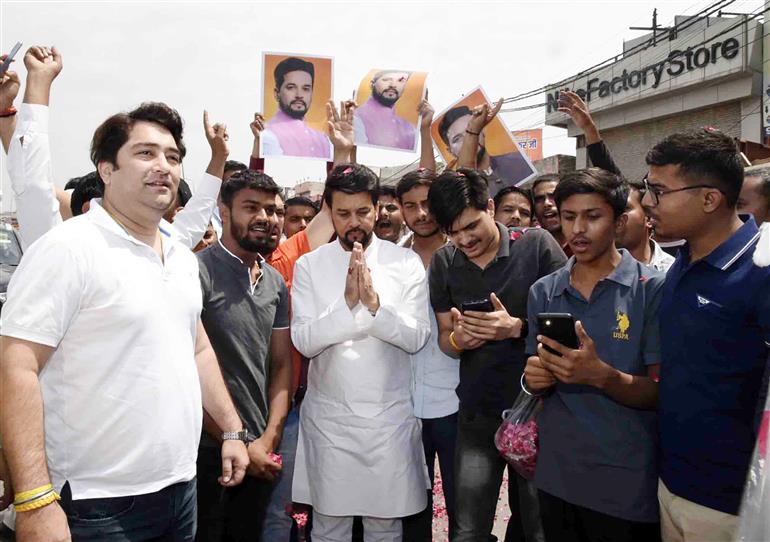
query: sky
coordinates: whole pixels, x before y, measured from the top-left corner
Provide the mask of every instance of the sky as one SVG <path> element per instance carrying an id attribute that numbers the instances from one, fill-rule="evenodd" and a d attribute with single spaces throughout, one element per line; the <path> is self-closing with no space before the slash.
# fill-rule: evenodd
<path id="1" fill-rule="evenodd" d="M 202 110 L 207 109 L 212 120 L 227 123 L 230 140 L 230 158 L 248 163 L 253 140 L 248 124 L 261 104 L 260 76 L 262 51 L 310 54 L 334 57 L 334 98 L 338 100 L 349 98 L 363 76 L 374 67 L 428 71 L 429 98 L 437 113 L 480 84 L 491 98 L 513 96 L 565 78 L 621 52 L 623 42 L 643 34 L 627 27 L 651 25 L 652 8 L 658 7 L 659 24 L 672 24 L 675 15 L 694 14 L 715 0 L 511 1 L 454 1 L 222 2 L 17 2 L 0 0 L 0 50 L 7 53 L 17 40 L 24 43 L 23 51 L 35 44 L 55 45 L 63 56 L 64 69 L 54 83 L 51 101 L 50 135 L 54 181 L 58 186 L 93 169 L 87 154 L 94 129 L 112 113 L 131 109 L 143 101 L 163 101 L 177 109 L 185 120 L 185 140 L 188 150 L 183 173 L 194 187 L 211 155 L 202 130 Z M 286 187 L 304 180 L 323 180 L 326 166 L 321 162 L 275 158 L 266 161 L 266 171 Z M 357 161 L 372 166 L 393 166 L 416 161 L 418 154 L 361 148 Z M 575 154 L 575 143 L 562 128 L 544 128 L 543 155 Z M 544 108 L 500 114 L 512 130 L 544 126 Z M 732 12 L 750 12 L 762 7 L 762 0 L 736 0 L 727 8 Z M 8 181 L 4 162 L 0 170 L 6 197 Z M 542 94 L 516 105 L 543 103 Z M 26 73 L 21 61 L 13 64 L 23 81 Z M 5 197 L 1 209 L 8 210 L 9 198 Z"/>

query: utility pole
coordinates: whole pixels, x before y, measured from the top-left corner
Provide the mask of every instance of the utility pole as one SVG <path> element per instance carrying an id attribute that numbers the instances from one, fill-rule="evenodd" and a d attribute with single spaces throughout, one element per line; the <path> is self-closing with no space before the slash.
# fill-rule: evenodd
<path id="1" fill-rule="evenodd" d="M 658 25 L 657 12 L 657 8 L 653 9 L 652 22 L 652 27 L 628 27 L 632 30 L 637 30 L 652 31 L 653 35 L 652 42 L 653 40 L 653 45 L 657 45 L 657 39 L 659 34 L 662 35 L 673 30 L 671 27 L 662 27 Z"/>

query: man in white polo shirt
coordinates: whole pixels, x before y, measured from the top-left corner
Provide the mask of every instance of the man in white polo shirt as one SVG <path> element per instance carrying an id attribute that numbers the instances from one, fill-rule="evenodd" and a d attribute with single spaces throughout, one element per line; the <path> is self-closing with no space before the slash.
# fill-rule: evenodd
<path id="1" fill-rule="evenodd" d="M 103 201 L 93 200 L 90 211 L 51 230 L 30 247 L 11 282 L 2 314 L 2 348 L 0 352 L 0 429 L 15 491 L 17 541 L 60 540 L 193 540 L 195 530 L 195 469 L 203 409 L 223 430 L 222 485 L 240 484 L 249 461 L 240 420 L 226 389 L 212 348 L 199 319 L 202 300 L 196 259 L 188 249 L 158 229 L 159 222 L 177 192 L 184 150 L 179 114 L 164 104 L 146 103 L 131 112 L 111 116 L 95 131 L 90 156 L 106 186 Z M 224 163 L 210 163 L 209 172 L 221 178 Z M 223 126 L 210 135 L 222 142 L 227 138 Z"/>

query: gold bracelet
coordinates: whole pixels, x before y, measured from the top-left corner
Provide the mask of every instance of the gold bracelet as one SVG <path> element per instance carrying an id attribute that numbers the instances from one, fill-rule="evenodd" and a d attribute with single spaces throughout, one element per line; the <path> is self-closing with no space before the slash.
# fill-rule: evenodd
<path id="1" fill-rule="evenodd" d="M 15 493 L 14 498 L 14 502 L 25 501 L 29 499 L 44 493 L 54 488 L 50 483 L 43 486 L 33 489 L 19 493 Z"/>
<path id="2" fill-rule="evenodd" d="M 458 352 L 462 352 L 463 350 L 457 344 L 455 340 L 454 333 L 454 331 L 451 331 L 449 337 L 449 342 L 452 347 Z"/>
<path id="3" fill-rule="evenodd" d="M 15 505 L 14 508 L 17 513 L 21 513 L 41 508 L 53 503 L 54 502 L 60 500 L 60 496 L 52 489 L 43 496 L 30 502 L 20 505 Z"/>

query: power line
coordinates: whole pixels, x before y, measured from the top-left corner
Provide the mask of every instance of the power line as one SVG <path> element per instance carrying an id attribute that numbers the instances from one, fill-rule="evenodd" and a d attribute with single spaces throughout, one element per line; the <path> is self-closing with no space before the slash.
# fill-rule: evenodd
<path id="1" fill-rule="evenodd" d="M 764 9 L 755 13 L 746 14 L 741 21 L 727 28 L 718 34 L 691 47 L 697 47 L 704 45 L 733 30 L 764 14 L 769 9 Z M 502 109 L 500 113 L 524 110 L 537 109 L 547 106 L 547 102 L 538 103 L 518 108 L 510 108 Z M 759 37 L 746 42 L 739 47 L 740 51 L 754 43 L 763 39 L 767 34 L 761 33 Z M 648 95 L 657 89 L 649 88 L 640 90 L 637 95 L 637 99 L 642 97 Z M 719 84 L 723 81 L 716 81 L 703 86 L 702 84 L 701 89 L 708 88 Z M 576 80 L 579 76 L 574 76 L 571 80 Z M 527 118 L 519 120 L 519 122 L 525 122 Z M 532 127 L 540 126 L 539 122 Z M 532 129 L 530 128 L 517 128 L 520 129 Z"/>
<path id="2" fill-rule="evenodd" d="M 510 97 L 504 99 L 504 103 L 509 103 L 522 100 L 539 94 L 551 88 L 557 87 L 579 78 L 580 77 L 589 75 L 601 69 L 618 61 L 619 57 L 627 58 L 648 49 L 648 48 L 653 47 L 651 38 L 631 48 L 627 51 L 617 54 L 582 71 L 575 75 L 555 83 L 551 83 L 530 91 L 526 92 Z M 695 24 L 701 19 L 710 15 L 723 8 L 728 6 L 737 0 L 719 0 L 699 12 L 688 17 L 686 20 L 674 25 L 669 32 L 679 32 L 686 29 Z M 713 37 L 706 41 L 713 41 Z"/>

